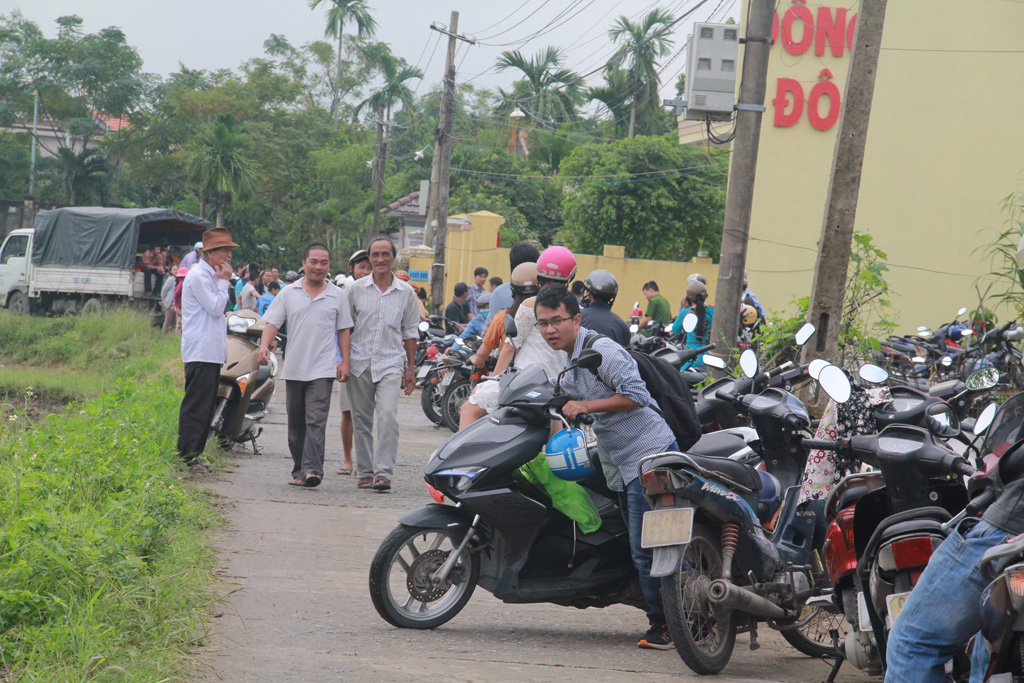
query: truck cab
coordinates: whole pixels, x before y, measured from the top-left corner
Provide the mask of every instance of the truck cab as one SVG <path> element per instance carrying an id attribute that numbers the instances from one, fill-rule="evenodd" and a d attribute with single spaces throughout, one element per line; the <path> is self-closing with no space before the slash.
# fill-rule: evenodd
<path id="1" fill-rule="evenodd" d="M 30 269 L 30 256 L 32 247 L 33 229 L 17 229 L 8 234 L 0 249 L 0 303 L 12 313 L 21 314 L 28 312 L 29 302 L 28 292 Z"/>

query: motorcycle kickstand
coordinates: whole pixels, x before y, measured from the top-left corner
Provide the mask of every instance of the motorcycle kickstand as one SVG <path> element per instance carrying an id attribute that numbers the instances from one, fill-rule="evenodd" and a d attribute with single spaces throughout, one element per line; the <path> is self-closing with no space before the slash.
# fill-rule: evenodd
<path id="1" fill-rule="evenodd" d="M 836 658 L 829 676 L 826 680 L 826 683 L 834 683 L 837 675 L 845 659 L 845 651 L 839 644 L 838 629 L 830 629 L 829 632 L 833 642 L 833 646 L 836 654 Z"/>
<path id="2" fill-rule="evenodd" d="M 254 454 L 259 455 L 262 450 L 263 449 L 257 446 L 256 440 L 262 433 L 263 429 L 259 427 L 257 433 L 253 434 L 250 430 L 250 439 Z"/>

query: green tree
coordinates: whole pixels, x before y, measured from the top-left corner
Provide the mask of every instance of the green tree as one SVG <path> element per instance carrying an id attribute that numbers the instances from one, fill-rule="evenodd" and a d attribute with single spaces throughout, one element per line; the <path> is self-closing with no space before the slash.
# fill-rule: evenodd
<path id="1" fill-rule="evenodd" d="M 657 60 L 670 54 L 673 41 L 670 36 L 674 22 L 672 15 L 664 9 L 656 8 L 643 17 L 639 22 L 634 22 L 625 16 L 620 16 L 609 31 L 609 38 L 620 46 L 607 64 L 609 70 L 625 68 L 630 91 L 630 119 L 628 135 L 634 137 L 639 128 L 644 129 L 648 122 L 659 109 L 660 102 L 658 96 L 660 81 L 657 69 Z"/>
<path id="2" fill-rule="evenodd" d="M 561 123 L 573 123 L 578 118 L 576 108 L 582 97 L 582 79 L 573 71 L 562 66 L 563 54 L 559 48 L 550 46 L 539 51 L 532 58 L 527 58 L 519 51 L 503 51 L 496 63 L 496 71 L 518 69 L 524 77 L 515 83 L 511 94 L 499 89 L 500 102 L 498 109 L 499 116 L 506 117 L 517 107 L 523 110 L 529 119 L 548 127 L 555 127 Z"/>
<path id="3" fill-rule="evenodd" d="M 95 148 L 89 148 L 77 153 L 68 147 L 61 147 L 56 156 L 39 162 L 43 181 L 40 190 L 40 198 L 46 202 L 73 205 L 96 205 L 104 203 L 108 198 L 110 166 L 99 150 Z"/>
<path id="4" fill-rule="evenodd" d="M 201 133 L 193 140 L 186 171 L 190 180 L 198 187 L 201 205 L 207 197 L 211 200 L 217 215 L 216 224 L 219 228 L 224 226 L 224 209 L 233 197 L 246 197 L 255 190 L 258 180 L 257 170 L 252 158 L 252 144 L 232 115 L 224 115 L 211 127 Z"/>
<path id="5" fill-rule="evenodd" d="M 344 37 L 343 30 L 346 24 L 355 24 L 357 37 L 368 38 L 375 34 L 377 27 L 377 22 L 370 13 L 370 9 L 364 0 L 309 0 L 309 7 L 314 10 L 322 4 L 327 6 L 325 36 L 334 38 L 338 41 L 337 54 L 337 75 L 332 84 L 332 99 L 329 112 L 332 117 L 337 113 L 341 98 L 344 73 L 343 62 L 343 45 Z"/>
<path id="6" fill-rule="evenodd" d="M 632 112 L 629 77 L 626 71 L 622 69 L 611 69 L 604 72 L 603 76 L 605 82 L 603 86 L 589 88 L 586 95 L 588 100 L 600 102 L 607 109 L 612 121 L 606 126 L 611 128 L 615 138 L 620 138 L 628 135 L 628 121 Z"/>
<path id="7" fill-rule="evenodd" d="M 663 260 L 681 260 L 693 257 L 699 249 L 717 257 L 724 215 L 725 193 L 718 174 L 709 165 L 702 152 L 689 146 L 680 146 L 673 136 L 641 137 L 599 145 L 580 146 L 562 162 L 559 175 L 564 184 L 562 207 L 564 226 L 559 234 L 566 246 L 581 253 L 600 254 L 604 244 L 624 245 L 627 257 Z M 725 155 L 712 149 L 711 154 Z"/>
<path id="8" fill-rule="evenodd" d="M 31 138 L 30 134 L 8 132 L 0 130 L 0 199 L 20 199 L 28 193 L 28 182 L 30 170 L 30 160 Z"/>

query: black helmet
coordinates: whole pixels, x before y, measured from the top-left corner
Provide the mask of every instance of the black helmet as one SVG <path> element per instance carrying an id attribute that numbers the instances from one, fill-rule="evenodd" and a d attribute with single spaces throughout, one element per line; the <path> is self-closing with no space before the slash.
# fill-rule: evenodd
<path id="1" fill-rule="evenodd" d="M 591 272 L 584 281 L 584 288 L 588 292 L 596 299 L 602 301 L 611 301 L 616 297 L 618 290 L 618 286 L 617 281 L 613 274 L 608 271 L 602 269 L 598 269 Z"/>

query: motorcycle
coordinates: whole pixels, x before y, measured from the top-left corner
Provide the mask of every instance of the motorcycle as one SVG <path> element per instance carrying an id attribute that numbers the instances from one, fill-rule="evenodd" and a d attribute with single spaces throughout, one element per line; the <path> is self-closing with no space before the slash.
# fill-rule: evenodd
<path id="1" fill-rule="evenodd" d="M 456 338 L 451 355 L 457 362 L 453 365 L 440 384 L 444 389 L 439 403 L 443 422 L 453 433 L 459 431 L 460 413 L 462 406 L 469 398 L 475 385 L 484 379 L 486 374 L 495 368 L 496 358 L 488 357 L 483 368 L 479 369 L 472 365 L 469 360 L 479 345 L 480 339 L 472 337 L 465 342 Z M 496 377 L 487 381 L 497 381 Z"/>
<path id="2" fill-rule="evenodd" d="M 803 614 L 807 599 L 821 592 L 815 577 L 822 569 L 812 565 L 815 534 L 819 526 L 817 507 L 798 504 L 809 439 L 804 438 L 811 421 L 800 399 L 779 388 L 768 388 L 758 394 L 741 395 L 719 389 L 717 398 L 732 403 L 750 418 L 760 436 L 765 473 L 748 464 L 702 454 L 698 444 L 687 453 L 654 454 L 640 461 L 639 474 L 652 511 L 645 514 L 642 545 L 653 548 L 652 576 L 660 576 L 669 629 L 682 660 L 697 674 L 715 674 L 724 668 L 731 657 L 737 632 L 749 632 L 753 649 L 757 647 L 756 630 L 759 620 L 779 629 L 788 642 L 802 652 L 823 655 L 831 651 L 802 630 L 818 613 Z M 845 375 L 838 368 L 820 375 L 819 384 L 837 401 L 849 396 L 850 387 Z M 749 350 L 741 354 L 741 366 L 748 378 L 759 378 L 755 353 Z"/>
<path id="3" fill-rule="evenodd" d="M 275 353 L 271 353 L 267 365 L 259 365 L 258 353 L 265 322 L 255 311 L 239 310 L 226 313 L 228 333 L 228 359 L 221 368 L 214 413 L 210 426 L 209 439 L 217 439 L 223 444 L 251 442 L 254 453 L 260 452 L 256 442 L 263 430 L 257 424 L 267 415 L 267 407 L 275 390 L 275 380 L 278 370 L 278 361 Z"/>
<path id="4" fill-rule="evenodd" d="M 435 628 L 455 617 L 469 600 L 478 585 L 506 603 L 549 603 L 580 608 L 624 604 L 646 609 L 629 549 L 628 531 L 622 519 L 617 494 L 609 490 L 596 455 L 583 446 L 578 456 L 581 463 L 589 458 L 596 472 L 579 483 L 589 492 L 603 524 L 595 532 L 582 533 L 575 522 L 556 509 L 545 492 L 518 474 L 519 468 L 534 459 L 549 440 L 552 420 L 565 422 L 559 411 L 571 398 L 559 389 L 564 370 L 552 383 L 540 367 L 516 368 L 514 356 L 509 370 L 500 377 L 499 410 L 452 436 L 433 453 L 424 471 L 428 488 L 436 502 L 406 513 L 378 549 L 370 566 L 369 589 L 374 608 L 387 623 L 404 628 Z M 602 360 L 598 351 L 586 349 L 573 367 L 596 370 Z M 511 317 L 506 318 L 506 334 L 513 338 L 517 331 Z M 593 418 L 585 414 L 580 421 L 589 424 Z"/>

